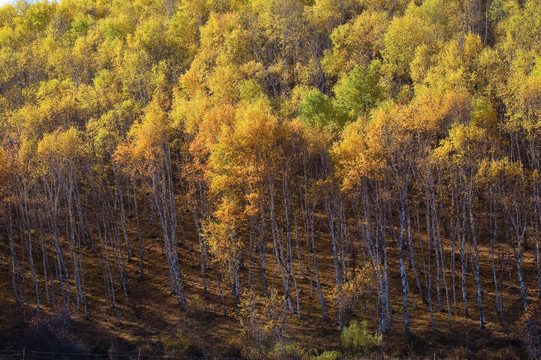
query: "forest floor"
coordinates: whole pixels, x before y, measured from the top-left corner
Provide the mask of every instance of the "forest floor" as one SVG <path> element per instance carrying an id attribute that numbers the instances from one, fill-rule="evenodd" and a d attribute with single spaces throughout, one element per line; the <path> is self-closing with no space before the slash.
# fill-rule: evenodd
<path id="1" fill-rule="evenodd" d="M 104 301 L 103 275 L 100 266 L 100 256 L 87 256 L 96 263 L 88 262 L 85 277 L 89 316 L 86 320 L 83 312 L 72 311 L 72 316 L 68 317 L 44 304 L 39 316 L 29 307 L 25 314 L 15 310 L 10 275 L 9 249 L 1 241 L 0 259 L 0 350 L 25 348 L 42 351 L 112 354 L 123 353 L 150 355 L 229 357 L 242 357 L 247 355 L 251 343 L 250 332 L 244 332 L 236 315 L 231 292 L 225 280 L 221 285 L 227 304 L 227 315 L 223 315 L 223 308 L 214 273 L 207 273 L 208 300 L 204 299 L 198 248 L 195 235 L 187 231 L 179 236 L 184 286 L 191 310 L 182 310 L 169 290 L 168 268 L 160 237 L 152 237 L 148 232 L 144 238 L 144 279 L 139 276 L 139 258 L 135 257 L 128 264 L 130 294 L 129 305 L 118 289 L 121 324 L 117 323 L 115 314 L 110 305 Z M 471 318 L 465 318 L 460 288 L 460 260 L 457 253 L 456 272 L 456 305 L 453 300 L 451 277 L 447 269 L 447 278 L 453 325 L 449 328 L 445 291 L 442 284 L 443 313 L 439 311 L 434 286 L 431 294 L 436 331 L 432 330 L 428 305 L 422 302 L 410 270 L 409 286 L 417 307 L 413 310 L 411 299 L 408 303 L 411 331 L 411 335 L 405 337 L 402 310 L 402 301 L 397 252 L 394 242 L 389 243 L 389 270 L 393 329 L 384 338 L 385 358 L 414 359 L 510 359 L 523 358 L 518 328 L 523 308 L 512 259 L 502 257 L 500 263 L 506 262 L 502 288 L 504 324 L 500 323 L 500 317 L 496 310 L 489 249 L 486 241 L 481 241 L 480 252 L 484 306 L 487 325 L 483 331 L 479 326 L 475 281 L 470 272 L 467 283 Z M 314 279 L 312 291 L 307 273 L 307 246 L 300 246 L 306 278 L 302 279 L 296 266 L 301 304 L 300 320 L 295 314 L 288 314 L 285 330 L 285 343 L 296 345 L 307 356 L 339 348 L 340 340 L 336 300 L 332 298 L 334 286 L 334 271 L 330 240 L 324 236 L 318 244 L 320 273 L 327 309 L 327 320 L 323 321 Z M 534 251 L 527 250 L 524 260 L 524 269 L 530 302 L 537 301 Z M 272 256 L 268 255 L 269 287 L 282 288 L 280 275 Z M 368 312 L 353 315 L 346 314 L 345 323 L 354 318 L 367 319 L 374 329 Z M 254 267 L 255 287 L 262 288 L 258 268 Z M 245 259 L 246 270 L 242 270 L 243 285 L 247 283 L 249 259 Z M 366 358 L 381 358 L 380 352 L 376 350 L 365 353 Z M 137 246 L 135 229 L 130 229 L 133 249 Z M 190 239 L 192 249 L 186 250 L 185 236 Z M 449 259 L 450 249 L 446 242 L 446 258 Z M 291 294 L 295 303 L 294 288 Z"/>

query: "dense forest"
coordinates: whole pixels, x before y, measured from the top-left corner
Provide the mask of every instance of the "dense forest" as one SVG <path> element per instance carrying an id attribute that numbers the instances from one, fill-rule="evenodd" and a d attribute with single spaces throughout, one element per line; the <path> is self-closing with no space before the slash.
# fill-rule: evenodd
<path id="1" fill-rule="evenodd" d="M 509 335 L 494 352 L 484 349 L 484 358 L 540 357 L 541 312 L 537 304 L 541 295 L 541 0 L 73 0 L 25 2 L 0 7 L 0 300 L 2 321 L 13 329 L 2 332 L 4 349 L 16 348 L 30 329 L 60 328 L 71 320 L 89 332 L 130 333 L 126 328 L 138 323 L 144 333 L 125 341 L 135 349 L 152 330 L 147 315 L 160 307 L 177 318 L 174 327 L 183 328 L 143 354 L 212 355 L 223 345 L 205 343 L 215 323 L 224 322 L 231 337 L 220 335 L 238 357 L 335 359 L 360 356 L 429 356 L 477 358 L 483 340 Z M 310 341 L 297 338 L 302 329 L 313 334 Z M 449 344 L 429 343 L 445 335 Z"/>

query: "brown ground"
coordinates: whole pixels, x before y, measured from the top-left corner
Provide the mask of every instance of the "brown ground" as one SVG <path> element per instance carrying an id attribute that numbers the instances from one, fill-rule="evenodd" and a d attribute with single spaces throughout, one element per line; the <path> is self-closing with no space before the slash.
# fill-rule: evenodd
<path id="1" fill-rule="evenodd" d="M 15 311 L 9 272 L 9 251 L 4 244 L 0 254 L 0 349 L 16 349 L 26 345 L 28 349 L 51 350 L 38 325 L 51 324 L 48 329 L 64 328 L 64 334 L 56 337 L 61 341 L 74 343 L 66 352 L 137 353 L 140 348 L 142 355 L 155 355 L 240 357 L 250 343 L 250 338 L 243 334 L 235 313 L 230 289 L 223 282 L 222 289 L 226 295 L 228 316 L 223 316 L 221 302 L 213 274 L 208 274 L 209 301 L 204 300 L 201 279 L 198 252 L 182 250 L 182 262 L 186 294 L 194 310 L 190 313 L 180 309 L 174 296 L 169 293 L 167 263 L 162 251 L 160 238 L 154 239 L 147 235 L 144 240 L 146 252 L 145 279 L 138 278 L 138 257 L 129 264 L 131 306 L 127 306 L 121 291 L 117 292 L 122 323 L 118 325 L 112 309 L 104 303 L 102 273 L 99 267 L 99 257 L 87 254 L 86 282 L 90 318 L 86 321 L 81 314 L 72 316 L 72 321 L 58 325 L 59 314 L 54 317 L 50 308 L 44 306 L 45 317 L 39 318 L 29 311 L 24 315 Z M 389 250 L 393 317 L 393 329 L 385 338 L 385 353 L 387 358 L 461 358 L 500 359 L 523 357 L 516 326 L 523 309 L 513 264 L 508 263 L 503 290 L 505 324 L 501 325 L 495 307 L 488 243 L 482 242 L 480 250 L 483 285 L 483 298 L 488 328 L 479 330 L 475 285 L 472 274 L 468 279 L 468 291 L 471 319 L 464 318 L 460 288 L 460 264 L 458 254 L 456 266 L 457 304 L 452 304 L 453 324 L 450 330 L 446 312 L 437 312 L 435 288 L 432 293 L 437 331 L 431 330 L 428 306 L 422 303 L 411 275 L 409 281 L 417 307 L 414 311 L 408 303 L 412 335 L 408 337 L 403 336 L 401 293 L 395 243 L 391 243 Z M 299 279 L 301 298 L 301 320 L 293 315 L 289 315 L 286 331 L 287 343 L 296 344 L 308 354 L 339 348 L 339 333 L 337 323 L 337 310 L 331 296 L 334 279 L 334 271 L 329 241 L 325 239 L 318 244 L 320 272 L 327 304 L 328 320 L 322 321 L 315 283 L 311 300 L 309 280 Z M 523 265 L 531 302 L 536 300 L 536 284 L 535 263 L 532 250 L 528 250 Z M 277 267 L 273 270 L 272 256 L 268 257 L 269 287 L 274 283 L 278 289 L 282 286 Z M 256 286 L 260 286 L 260 275 L 255 269 Z M 135 249 L 136 237 L 132 228 L 132 244 Z M 370 358 L 378 357 L 378 352 L 365 355 Z M 242 274 L 245 284 L 248 269 Z M 450 302 L 454 300 L 449 287 Z M 448 285 L 451 286 L 451 279 L 448 273 Z M 53 351 L 65 349 L 57 346 Z M 187 217 L 183 223 L 190 224 Z M 194 242 L 193 249 L 199 249 Z"/>

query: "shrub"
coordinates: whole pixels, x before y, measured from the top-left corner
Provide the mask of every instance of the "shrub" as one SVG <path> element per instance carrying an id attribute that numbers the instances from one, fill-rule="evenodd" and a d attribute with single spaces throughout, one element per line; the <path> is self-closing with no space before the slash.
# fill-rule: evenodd
<path id="1" fill-rule="evenodd" d="M 540 304 L 534 304 L 530 309 L 522 318 L 520 324 L 520 330 L 522 343 L 528 354 L 530 359 L 541 359 L 541 308 Z"/>
<path id="2" fill-rule="evenodd" d="M 281 344 L 283 341 L 283 336 L 287 318 L 285 316 L 283 311 L 284 297 L 273 290 L 268 297 L 258 295 L 252 290 L 244 292 L 241 298 L 240 307 L 238 314 L 238 318 L 243 328 L 244 334 L 248 334 L 252 337 L 254 345 L 259 357 L 265 357 L 270 352 L 276 351 L 271 347 L 276 343 Z"/>
<path id="3" fill-rule="evenodd" d="M 269 358 L 273 360 L 279 360 L 283 359 L 292 360 L 302 360 L 306 358 L 304 353 L 297 344 L 287 344 L 289 345 L 284 344 L 282 349 L 282 345 L 278 343 L 274 348 L 270 354 Z"/>
<path id="4" fill-rule="evenodd" d="M 311 357 L 311 360 L 337 360 L 342 358 L 340 353 L 337 351 L 326 351 L 321 354 L 316 356 Z"/>
<path id="5" fill-rule="evenodd" d="M 193 343 L 191 339 L 179 331 L 175 336 L 167 338 L 163 342 L 164 348 L 167 355 L 176 357 L 181 356 L 191 356 L 198 357 L 203 355 L 201 351 L 197 345 Z"/>
<path id="6" fill-rule="evenodd" d="M 349 352 L 356 353 L 365 350 L 369 350 L 378 346 L 381 342 L 381 335 L 377 334 L 372 334 L 368 329 L 368 325 L 366 320 L 361 321 L 363 322 L 352 321 L 343 331 L 341 335 L 341 344 L 343 349 Z"/>
<path id="7" fill-rule="evenodd" d="M 67 312 L 62 312 L 51 316 L 45 315 L 36 316 L 30 319 L 25 325 L 25 333 L 16 340 L 16 345 L 21 347 L 25 346 L 30 347 L 35 351 L 62 352 L 68 353 L 73 352 L 87 352 L 91 349 L 83 340 L 82 336 L 76 331 L 79 324 L 69 316 Z"/>
<path id="8" fill-rule="evenodd" d="M 242 358 L 245 351 L 244 350 L 246 346 L 244 342 L 243 336 L 235 336 L 229 340 L 223 352 L 223 356 L 227 358 Z"/>

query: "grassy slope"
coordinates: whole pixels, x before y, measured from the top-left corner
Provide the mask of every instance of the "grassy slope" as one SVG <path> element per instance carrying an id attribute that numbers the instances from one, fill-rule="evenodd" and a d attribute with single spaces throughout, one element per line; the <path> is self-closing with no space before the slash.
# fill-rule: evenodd
<path id="1" fill-rule="evenodd" d="M 113 312 L 103 301 L 103 280 L 98 256 L 87 256 L 86 280 L 90 318 L 86 320 L 80 316 L 73 316 L 65 337 L 80 345 L 73 351 L 134 352 L 140 347 L 143 354 L 202 355 L 196 348 L 201 347 L 205 354 L 217 356 L 238 356 L 248 342 L 243 336 L 233 308 L 231 292 L 224 282 L 221 287 L 226 296 L 228 316 L 223 315 L 220 297 L 213 274 L 208 274 L 209 301 L 204 301 L 200 274 L 199 255 L 195 250 L 190 252 L 183 248 L 181 257 L 187 295 L 198 314 L 181 311 L 168 287 L 168 270 L 160 238 L 151 238 L 147 233 L 144 239 L 145 251 L 145 279 L 138 278 L 138 258 L 134 258 L 129 265 L 131 295 L 129 307 L 118 290 L 122 324 L 118 325 Z M 513 262 L 507 265 L 503 291 L 505 323 L 501 325 L 495 307 L 488 246 L 483 242 L 480 250 L 483 285 L 483 298 L 487 321 L 487 329 L 479 330 L 475 283 L 472 275 L 468 279 L 468 291 L 471 319 L 464 318 L 460 290 L 460 271 L 458 255 L 456 268 L 457 304 L 452 306 L 453 328 L 448 327 L 447 313 L 438 313 L 434 287 L 432 295 L 437 332 L 431 330 L 428 306 L 422 303 L 415 286 L 414 279 L 410 277 L 410 286 L 417 305 L 416 309 L 409 308 L 412 336 L 403 336 L 403 326 L 400 283 L 395 246 L 392 242 L 389 249 L 393 319 L 393 331 L 385 337 L 387 355 L 394 357 L 424 357 L 455 358 L 473 357 L 486 358 L 508 354 L 521 355 L 515 324 L 523 312 Z M 286 335 L 288 343 L 295 343 L 308 352 L 339 348 L 336 306 L 331 298 L 334 276 L 329 240 L 325 238 L 318 244 L 320 271 L 328 308 L 328 321 L 322 321 L 315 285 L 311 300 L 309 279 L 300 279 L 301 319 L 293 315 L 288 316 Z M 38 324 L 46 322 L 29 313 L 24 316 L 15 312 L 9 270 L 9 251 L 4 245 L 0 252 L 0 341 L 0 348 L 11 348 L 26 345 L 33 348 L 28 342 Z M 525 275 L 533 302 L 536 288 L 535 261 L 529 250 L 524 259 Z M 269 287 L 275 284 L 278 290 L 282 285 L 270 254 L 268 260 Z M 191 227 L 190 218 L 185 218 L 185 228 Z M 255 270 L 256 286 L 260 286 L 260 278 Z M 133 247 L 137 237 L 131 228 Z M 241 274 L 246 284 L 247 269 Z M 43 313 L 50 314 L 51 310 L 46 305 Z M 302 245 L 303 259 L 308 258 Z M 194 234 L 186 233 L 189 238 L 194 239 Z M 39 350 L 48 349 L 43 344 Z M 451 287 L 450 275 L 447 283 Z"/>

